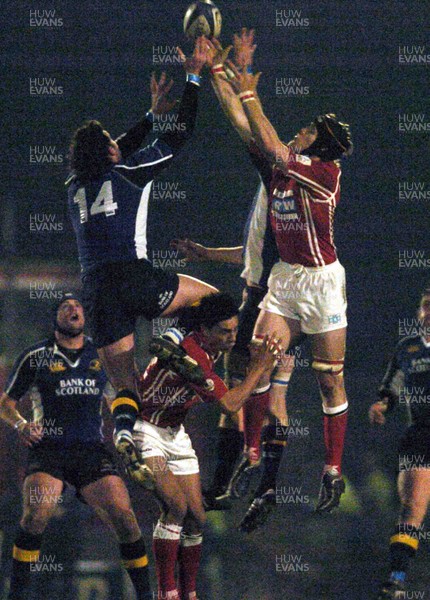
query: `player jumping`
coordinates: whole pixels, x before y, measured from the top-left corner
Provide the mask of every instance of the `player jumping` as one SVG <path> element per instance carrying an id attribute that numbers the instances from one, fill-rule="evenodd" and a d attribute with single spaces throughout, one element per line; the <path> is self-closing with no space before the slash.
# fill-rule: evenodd
<path id="1" fill-rule="evenodd" d="M 345 487 L 341 474 L 341 466 L 348 407 L 343 378 L 343 369 L 346 333 L 346 307 L 344 270 L 338 261 L 333 238 L 333 217 L 340 195 L 340 169 L 336 161 L 353 150 L 348 127 L 329 114 L 318 116 L 309 126 L 302 128 L 288 146 L 282 142 L 264 113 L 255 91 L 259 77 L 238 69 L 231 61 L 227 62 L 233 77 L 229 82 L 236 94 L 227 99 L 233 112 L 241 101 L 239 120 L 246 116 L 254 142 L 254 149 L 272 171 L 270 184 L 269 207 L 271 222 L 281 260 L 273 267 L 269 280 L 269 292 L 260 305 L 261 310 L 254 332 L 255 337 L 276 330 L 281 333 L 282 345 L 286 349 L 297 343 L 304 333 L 309 337 L 313 358 L 312 365 L 319 383 L 323 404 L 326 455 L 317 511 L 330 511 L 338 504 Z M 248 421 L 249 430 L 258 430 L 261 426 L 262 407 L 269 402 L 269 393 L 255 402 L 254 417 Z M 253 466 L 255 449 L 249 446 L 246 457 L 247 462 L 241 465 L 242 473 Z M 250 510 L 256 518 L 264 502 L 263 496 L 255 498 Z M 266 376 L 258 385 L 269 390 L 271 380 Z M 219 65 L 219 76 L 228 82 L 223 65 Z"/>
<path id="2" fill-rule="evenodd" d="M 238 321 L 238 308 L 229 295 L 219 293 L 204 297 L 194 311 L 194 331 L 183 339 L 182 346 L 189 356 L 196 360 L 204 372 L 207 381 L 211 383 L 210 389 L 196 386 L 162 365 L 157 359 L 153 359 L 141 379 L 140 391 L 142 399 L 142 407 L 134 429 L 135 442 L 140 457 L 155 475 L 156 493 L 161 502 L 162 512 L 153 534 L 153 545 L 159 589 L 159 599 L 180 600 L 196 600 L 196 579 L 201 555 L 202 533 L 205 517 L 200 485 L 199 465 L 189 437 L 185 432 L 183 424 L 187 412 L 195 403 L 218 401 L 225 412 L 234 413 L 241 408 L 263 374 L 271 372 L 276 354 L 279 350 L 275 336 L 266 337 L 262 345 L 251 349 L 251 358 L 247 375 L 241 384 L 229 390 L 213 370 L 214 362 L 223 353 L 231 350 L 236 340 Z M 175 578 L 175 567 L 178 563 L 180 593 Z"/>
<path id="3" fill-rule="evenodd" d="M 17 431 L 21 441 L 29 448 L 27 469 L 23 487 L 24 508 L 13 550 L 13 563 L 9 600 L 26 600 L 29 596 L 33 580 L 38 575 L 33 565 L 44 558 L 39 556 L 43 534 L 61 499 L 65 482 L 75 485 L 78 497 L 94 509 L 100 518 L 113 528 L 118 539 L 122 561 L 132 580 L 138 600 L 152 600 L 148 574 L 148 560 L 143 539 L 131 505 L 127 489 L 119 475 L 110 454 L 103 444 L 102 433 L 101 405 L 107 383 L 107 379 L 93 343 L 83 332 L 85 322 L 82 306 L 74 294 L 65 294 L 55 309 L 55 331 L 53 336 L 25 350 L 17 360 L 0 399 L 0 418 Z M 33 407 L 32 421 L 28 422 L 17 409 L 17 403 L 30 390 Z"/>
<path id="4" fill-rule="evenodd" d="M 197 38 L 193 55 L 187 59 L 178 48 L 187 74 L 187 81 L 178 112 L 179 127 L 174 131 L 163 134 L 150 146 L 133 153 L 151 129 L 159 95 L 165 96 L 170 84 L 152 79 L 153 111 L 148 113 L 147 118 L 116 143 L 97 121 L 91 121 L 76 131 L 71 144 L 71 164 L 74 174 L 69 178 L 68 207 L 77 239 L 83 282 L 83 302 L 94 340 L 107 374 L 117 393 L 116 399 L 112 406 L 115 423 L 115 445 L 123 456 L 136 460 L 132 438 L 132 430 L 139 408 L 134 369 L 134 331 L 137 318 L 141 315 L 150 320 L 161 315 L 172 314 L 180 308 L 192 304 L 216 289 L 192 277 L 155 269 L 147 259 L 146 224 L 149 198 L 154 177 L 166 168 L 192 134 L 196 118 L 200 73 L 207 60 L 208 45 L 205 37 Z"/>
<path id="5" fill-rule="evenodd" d="M 406 337 L 400 341 L 390 362 L 379 390 L 380 400 L 372 405 L 369 412 L 370 422 L 380 425 L 385 424 L 385 414 L 391 411 L 399 400 L 407 405 L 411 424 L 400 441 L 398 487 L 402 507 L 397 525 L 390 540 L 390 576 L 379 592 L 378 600 L 400 598 L 406 597 L 405 582 L 410 560 L 414 557 L 417 551 L 424 521 L 430 500 L 430 306 L 430 288 L 422 294 L 418 314 L 418 320 L 422 330 L 419 334 Z"/>

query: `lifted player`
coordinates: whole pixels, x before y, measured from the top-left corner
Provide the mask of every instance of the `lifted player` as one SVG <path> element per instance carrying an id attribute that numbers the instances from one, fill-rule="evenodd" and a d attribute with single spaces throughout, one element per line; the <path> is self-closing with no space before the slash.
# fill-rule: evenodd
<path id="1" fill-rule="evenodd" d="M 320 115 L 308 126 L 303 128 L 288 145 L 284 144 L 263 112 L 256 90 L 260 74 L 255 76 L 237 68 L 231 61 L 227 62 L 234 77 L 228 81 L 222 65 L 217 68 L 217 78 L 229 82 L 237 95 L 231 94 L 225 99 L 232 111 L 240 111 L 237 118 L 247 120 L 255 150 L 272 171 L 269 200 L 270 219 L 281 260 L 273 267 L 269 280 L 269 292 L 260 305 L 261 310 L 254 333 L 257 337 L 274 330 L 280 331 L 283 347 L 287 349 L 298 342 L 304 333 L 309 337 L 313 358 L 312 365 L 319 383 L 323 404 L 326 456 L 317 511 L 331 511 L 338 503 L 345 486 L 341 474 L 341 463 L 348 408 L 343 379 L 343 369 L 346 333 L 346 307 L 344 270 L 338 261 L 333 238 L 333 218 L 340 194 L 340 169 L 336 161 L 351 152 L 352 148 L 348 126 L 339 122 L 333 115 Z M 253 465 L 252 452 L 248 451 L 248 465 L 241 464 L 242 472 Z M 259 406 L 265 402 L 260 399 L 255 411 L 255 422 L 261 421 Z M 258 388 L 270 386 L 269 378 L 264 377 Z"/>
<path id="2" fill-rule="evenodd" d="M 405 582 L 410 559 L 415 556 L 418 548 L 422 525 L 424 521 L 430 500 L 430 316 L 430 289 L 426 289 L 422 295 L 418 312 L 418 318 L 421 329 L 420 335 L 408 336 L 400 341 L 390 362 L 379 391 L 380 400 L 371 406 L 369 413 L 371 423 L 381 425 L 385 424 L 385 414 L 393 409 L 398 400 L 405 402 L 407 406 L 411 423 L 400 442 L 399 451 L 399 464 L 398 489 L 402 507 L 397 526 L 390 540 L 390 552 L 391 566 L 389 579 L 382 587 L 377 599 L 405 598 Z"/>
<path id="3" fill-rule="evenodd" d="M 190 260 L 211 260 L 245 265 L 241 277 L 247 282 L 239 318 L 239 328 L 236 344 L 227 358 L 227 370 L 231 384 L 235 385 L 243 379 L 249 358 L 248 347 L 259 311 L 258 307 L 267 292 L 267 281 L 273 266 L 280 258 L 270 223 L 268 208 L 268 193 L 272 173 L 252 150 L 250 128 L 238 100 L 238 110 L 232 110 L 228 101 L 234 101 L 236 96 L 228 83 L 220 77 L 220 65 L 230 49 L 223 51 L 218 44 L 212 50 L 210 61 L 213 86 L 224 112 L 246 146 L 251 158 L 259 173 L 260 182 L 247 219 L 244 234 L 244 246 L 232 248 L 206 248 L 189 240 L 176 240 L 176 245 Z M 263 474 L 257 494 L 266 498 L 264 517 L 260 514 L 259 526 L 266 520 L 275 503 L 275 497 L 276 479 L 285 445 L 288 422 L 285 399 L 287 389 L 294 366 L 294 355 L 284 355 L 272 379 L 268 416 L 269 424 L 263 432 Z M 229 507 L 227 498 L 245 496 L 251 478 L 232 479 L 236 462 L 243 449 L 243 437 L 239 429 L 243 429 L 243 411 L 232 417 L 222 414 L 219 425 L 218 462 L 212 486 L 205 494 L 206 509 Z M 254 31 L 243 28 L 240 35 L 234 34 L 234 62 L 238 66 L 252 70 L 254 50 Z M 256 426 L 245 428 L 245 447 L 254 447 L 258 441 L 263 421 Z M 251 406 L 245 404 L 244 411 L 246 425 Z M 263 404 L 261 413 L 263 417 L 267 407 Z M 258 464 L 260 457 L 256 455 L 254 463 Z"/>
<path id="4" fill-rule="evenodd" d="M 247 375 L 241 384 L 229 390 L 213 370 L 214 361 L 223 353 L 231 350 L 235 342 L 238 323 L 238 308 L 230 296 L 220 293 L 204 297 L 194 311 L 194 331 L 183 340 L 182 346 L 189 356 L 195 359 L 203 370 L 210 387 L 205 389 L 188 382 L 172 371 L 164 368 L 157 359 L 153 359 L 142 377 L 140 389 L 143 407 L 135 426 L 134 438 L 140 457 L 153 472 L 156 482 L 156 492 L 162 507 L 162 513 L 153 534 L 155 559 L 159 589 L 159 598 L 173 600 L 196 600 L 196 579 L 201 555 L 202 533 L 205 517 L 200 485 L 199 465 L 189 437 L 184 430 L 183 424 L 187 411 L 198 402 L 218 401 L 225 412 L 232 413 L 238 411 L 243 405 L 263 373 L 272 371 L 276 353 L 279 349 L 274 335 L 265 339 L 262 345 L 253 349 Z M 180 597 L 175 578 L 175 566 L 178 562 Z"/>
<path id="5" fill-rule="evenodd" d="M 108 376 L 118 396 L 112 406 L 115 423 L 115 444 L 120 453 L 131 460 L 136 460 L 132 439 L 132 430 L 139 407 L 134 368 L 134 330 L 138 315 L 150 320 L 160 315 L 171 314 L 180 308 L 192 304 L 208 293 L 216 291 L 213 287 L 191 277 L 155 269 L 147 259 L 146 227 L 148 204 L 154 177 L 168 166 L 192 133 L 196 117 L 200 72 L 207 60 L 208 42 L 202 37 L 197 39 L 193 55 L 186 59 L 179 49 L 187 75 L 187 81 L 178 112 L 179 127 L 173 132 L 163 134 L 150 146 L 129 155 L 140 144 L 151 129 L 152 112 L 145 121 L 116 143 L 97 121 L 91 121 L 76 131 L 71 144 L 71 165 L 74 172 L 69 180 L 68 205 L 77 239 L 83 280 L 83 302 L 95 344 Z M 157 109 L 157 96 L 164 96 L 170 85 L 161 81 L 157 87 L 154 77 L 152 81 L 153 100 Z"/>
<path id="6" fill-rule="evenodd" d="M 139 600 L 152 599 L 149 582 L 145 545 L 124 483 L 118 473 L 111 456 L 103 444 L 101 408 L 107 380 L 93 342 L 84 335 L 84 316 L 81 304 L 73 294 L 65 294 L 55 309 L 55 331 L 53 336 L 25 350 L 16 362 L 0 400 L 0 418 L 17 431 L 21 441 L 29 447 L 27 471 L 23 489 L 24 510 L 13 550 L 13 564 L 9 600 L 24 600 L 29 597 L 33 577 L 37 577 L 32 567 L 39 559 L 43 533 L 59 502 L 66 481 L 76 487 L 78 496 L 94 509 L 101 519 L 114 529 L 119 542 L 122 561 L 132 580 Z M 17 401 L 30 390 L 33 403 L 32 421 L 28 422 L 17 409 Z"/>

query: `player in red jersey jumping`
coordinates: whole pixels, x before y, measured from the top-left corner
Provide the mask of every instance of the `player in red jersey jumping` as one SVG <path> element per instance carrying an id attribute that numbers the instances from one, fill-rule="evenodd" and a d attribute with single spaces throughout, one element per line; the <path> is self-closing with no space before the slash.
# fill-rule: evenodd
<path id="1" fill-rule="evenodd" d="M 269 207 L 271 223 L 281 259 L 272 269 L 268 284 L 269 291 L 260 305 L 261 310 L 254 332 L 256 337 L 275 330 L 280 333 L 282 346 L 285 350 L 296 343 L 304 333 L 309 337 L 313 358 L 312 365 L 320 387 L 323 404 L 326 455 L 317 511 L 330 511 L 338 504 L 345 487 L 341 474 L 341 466 L 348 407 L 343 378 L 346 331 L 345 271 L 338 261 L 333 236 L 333 217 L 340 195 L 340 158 L 351 153 L 352 145 L 348 126 L 339 122 L 333 114 L 320 115 L 309 125 L 301 129 L 289 144 L 283 143 L 264 113 L 256 92 L 260 74 L 253 75 L 227 61 L 231 73 L 230 84 L 235 94 L 224 93 L 224 100 L 230 107 L 230 113 L 235 113 L 238 127 L 248 127 L 252 139 L 251 146 L 272 170 L 269 197 Z M 255 445 L 246 447 L 246 459 L 235 477 L 239 477 L 256 463 L 263 411 L 269 400 L 269 393 L 254 402 L 254 417 L 246 424 L 255 434 Z M 255 498 L 248 514 L 251 519 L 260 511 L 266 498 Z M 224 65 L 219 64 L 211 70 L 221 80 L 228 81 Z M 270 379 L 266 374 L 259 383 L 259 388 L 270 388 Z"/>
<path id="2" fill-rule="evenodd" d="M 151 469 L 155 477 L 157 498 L 161 501 L 162 513 L 153 533 L 153 543 L 159 590 L 159 599 L 178 600 L 194 600 L 196 596 L 196 579 L 201 553 L 202 533 L 205 517 L 201 491 L 198 460 L 183 425 L 187 411 L 198 402 L 218 401 L 225 412 L 233 413 L 241 408 L 264 374 L 270 375 L 279 347 L 274 334 L 266 337 L 262 345 L 253 347 L 247 376 L 239 386 L 228 390 L 221 378 L 213 372 L 214 362 L 225 352 L 230 351 L 236 340 L 238 321 L 238 307 L 229 295 L 218 293 L 203 298 L 194 310 L 194 331 L 185 338 L 180 346 L 198 363 L 204 372 L 207 384 L 205 388 L 191 383 L 162 364 L 158 359 L 153 359 L 142 376 L 139 389 L 142 400 L 142 406 L 134 430 L 134 439 L 140 459 Z M 178 563 L 179 589 L 175 579 L 175 564 Z"/>

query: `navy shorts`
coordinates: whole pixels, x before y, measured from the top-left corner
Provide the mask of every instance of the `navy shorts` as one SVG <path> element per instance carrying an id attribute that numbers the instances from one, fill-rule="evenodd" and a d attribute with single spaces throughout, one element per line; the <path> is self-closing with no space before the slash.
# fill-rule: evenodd
<path id="1" fill-rule="evenodd" d="M 142 259 L 133 261 L 114 263 L 109 263 L 84 276 L 83 281 L 83 305 L 87 321 L 94 342 L 97 348 L 101 348 L 111 344 L 132 333 L 135 329 L 137 319 L 140 315 L 148 320 L 152 320 L 164 312 L 174 299 L 179 286 L 179 278 L 177 274 L 154 268 L 149 261 Z"/>
<path id="2" fill-rule="evenodd" d="M 102 442 L 80 442 L 66 446 L 55 441 L 43 441 L 33 447 L 29 448 L 27 464 L 26 476 L 40 472 L 46 473 L 55 478 L 74 486 L 77 491 L 94 482 L 108 475 L 119 475 L 112 456 Z"/>
<path id="3" fill-rule="evenodd" d="M 430 425 L 418 425 L 417 424 L 409 427 L 401 439 L 399 445 L 399 470 L 405 470 L 417 468 L 425 468 L 430 469 Z"/>

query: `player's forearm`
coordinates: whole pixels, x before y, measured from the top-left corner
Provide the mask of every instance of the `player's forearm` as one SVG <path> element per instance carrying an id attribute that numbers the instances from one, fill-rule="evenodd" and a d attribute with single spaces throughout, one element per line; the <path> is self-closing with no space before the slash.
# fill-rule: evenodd
<path id="1" fill-rule="evenodd" d="M 192 135 L 195 125 L 197 115 L 198 103 L 199 86 L 198 84 L 187 81 L 181 100 L 176 118 L 172 122 L 171 132 L 164 133 L 160 138 L 168 144 L 171 149 L 176 151 L 180 149 Z"/>
<path id="2" fill-rule="evenodd" d="M 242 407 L 258 385 L 259 381 L 265 370 L 264 366 L 258 366 L 251 369 L 242 383 L 228 391 L 222 398 L 220 402 L 224 410 L 231 413 L 235 413 Z"/>
<path id="3" fill-rule="evenodd" d="M 243 246 L 237 246 L 239 247 L 213 248 L 206 248 L 206 260 L 210 261 L 226 263 L 237 264 L 243 264 Z"/>
<path id="4" fill-rule="evenodd" d="M 152 122 L 150 117 L 146 117 L 140 121 L 116 140 L 120 150 L 122 158 L 124 159 L 131 155 L 139 149 L 147 136 L 152 130 Z"/>
<path id="5" fill-rule="evenodd" d="M 275 129 L 264 114 L 260 103 L 256 99 L 251 101 L 243 102 L 244 110 L 247 116 L 251 129 L 252 135 L 258 147 L 269 160 L 273 163 L 278 162 L 279 157 L 287 158 L 288 150 L 281 141 Z"/>
<path id="6" fill-rule="evenodd" d="M 7 394 L 3 393 L 0 399 L 0 419 L 13 428 L 16 428 L 16 425 L 26 421 L 25 419 L 16 408 L 16 401 L 10 398 Z"/>
<path id="7" fill-rule="evenodd" d="M 221 107 L 226 116 L 243 141 L 248 145 L 252 137 L 250 126 L 246 115 L 239 99 L 231 87 L 228 81 L 219 75 L 217 75 L 210 80 Z"/>

